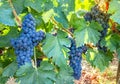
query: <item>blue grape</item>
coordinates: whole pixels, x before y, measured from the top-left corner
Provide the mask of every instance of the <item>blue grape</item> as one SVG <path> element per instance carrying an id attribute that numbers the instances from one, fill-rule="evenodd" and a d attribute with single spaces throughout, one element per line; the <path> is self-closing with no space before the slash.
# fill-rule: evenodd
<path id="1" fill-rule="evenodd" d="M 24 18 L 24 20 L 22 24 L 22 32 L 19 37 L 15 39 L 11 39 L 11 44 L 15 50 L 15 53 L 17 56 L 18 67 L 23 66 L 21 65 L 25 65 L 25 63 L 31 63 L 31 58 L 33 55 L 33 48 L 39 44 L 39 42 L 41 42 L 45 37 L 45 33 L 42 31 L 38 31 L 37 33 L 35 29 L 36 23 L 35 25 L 35 20 L 31 14 L 27 14 Z"/>
<path id="2" fill-rule="evenodd" d="M 37 67 L 40 67 L 40 63 L 42 62 L 42 59 L 37 59 Z"/>
<path id="3" fill-rule="evenodd" d="M 76 43 L 74 39 L 70 38 L 71 42 L 71 45 L 69 49 L 70 49 L 69 55 L 70 55 L 69 59 L 70 61 L 69 65 L 71 66 L 74 72 L 73 75 L 76 80 L 80 80 L 79 79 L 81 75 L 81 71 L 82 69 L 81 65 L 82 57 L 82 53 L 85 53 L 87 51 L 87 47 L 86 46 L 76 47 Z"/>
<path id="4" fill-rule="evenodd" d="M 85 20 L 88 21 L 92 21 L 92 17 L 91 13 L 87 12 L 84 17 Z"/>

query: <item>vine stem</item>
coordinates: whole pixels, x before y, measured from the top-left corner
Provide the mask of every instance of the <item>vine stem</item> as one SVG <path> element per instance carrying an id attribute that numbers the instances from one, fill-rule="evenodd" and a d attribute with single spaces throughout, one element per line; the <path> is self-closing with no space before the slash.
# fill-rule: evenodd
<path id="1" fill-rule="evenodd" d="M 117 75 L 116 78 L 116 84 L 119 84 L 120 80 L 120 60 L 118 63 Z"/>
<path id="2" fill-rule="evenodd" d="M 64 28 L 62 28 L 62 31 L 64 31 L 68 33 L 69 34 L 71 34 L 69 35 L 73 37 L 73 34 L 68 30 Z M 52 16 L 51 19 L 54 24 L 58 26 L 59 25 L 53 18 Z"/>
<path id="3" fill-rule="evenodd" d="M 120 34 L 120 32 L 117 28 L 116 30 L 117 23 L 113 22 L 110 18 L 110 23 L 112 24 L 111 29 L 112 31 L 117 33 Z"/>
<path id="4" fill-rule="evenodd" d="M 37 64 L 36 55 L 36 51 L 34 46 L 34 59 L 35 63 L 34 61 L 35 69 L 37 69 Z"/>
<path id="5" fill-rule="evenodd" d="M 46 58 L 47 58 L 44 53 L 41 49 L 41 46 L 39 44 L 37 47 L 40 52 L 41 52 L 43 56 L 38 57 L 41 59 Z"/>
<path id="6" fill-rule="evenodd" d="M 12 2 L 12 0 L 8 0 L 9 3 L 12 9 L 13 15 L 14 15 L 19 27 L 21 27 L 21 21 L 18 16 L 16 11 Z"/>

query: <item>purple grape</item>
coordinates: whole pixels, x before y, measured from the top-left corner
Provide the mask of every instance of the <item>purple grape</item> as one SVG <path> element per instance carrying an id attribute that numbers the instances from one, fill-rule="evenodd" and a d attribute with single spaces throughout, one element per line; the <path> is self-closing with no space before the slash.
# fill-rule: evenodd
<path id="1" fill-rule="evenodd" d="M 81 69 L 82 71 L 81 65 L 82 57 L 82 53 L 85 53 L 87 51 L 87 47 L 86 46 L 82 46 L 77 48 L 76 45 L 75 40 L 71 38 L 70 37 L 71 42 L 71 45 L 69 49 L 70 49 L 69 55 L 70 55 L 69 59 L 70 61 L 69 65 L 71 66 L 74 72 L 73 75 L 76 80 L 80 80 L 79 79 L 81 75 Z"/>
<path id="2" fill-rule="evenodd" d="M 37 44 L 38 46 L 38 43 L 42 41 L 45 37 L 45 33 L 42 31 L 40 31 L 36 32 L 35 27 L 36 23 L 35 25 L 35 20 L 31 14 L 27 14 L 24 19 L 23 23 L 22 24 L 22 32 L 19 37 L 15 39 L 11 39 L 11 44 L 15 50 L 15 53 L 17 56 L 18 67 L 23 66 L 21 65 L 25 65 L 25 63 L 31 63 L 31 58 L 33 55 L 33 49 Z"/>

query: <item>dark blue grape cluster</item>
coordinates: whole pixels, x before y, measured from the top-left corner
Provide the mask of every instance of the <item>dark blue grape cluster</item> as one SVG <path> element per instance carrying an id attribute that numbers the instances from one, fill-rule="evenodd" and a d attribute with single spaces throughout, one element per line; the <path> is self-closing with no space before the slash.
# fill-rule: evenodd
<path id="1" fill-rule="evenodd" d="M 99 25 L 100 23 L 103 28 L 103 29 L 104 30 L 100 31 L 101 35 L 97 45 L 98 49 L 101 49 L 106 50 L 104 45 L 104 47 L 100 47 L 102 46 L 100 44 L 102 39 L 106 36 L 107 32 L 107 31 L 109 27 L 108 21 L 109 21 L 110 14 L 104 13 L 104 12 L 100 10 L 98 5 L 94 5 L 96 6 L 92 7 L 90 12 L 88 12 L 84 15 L 84 19 L 87 21 L 91 22 L 93 20 L 99 23 Z"/>
<path id="2" fill-rule="evenodd" d="M 82 71 L 81 65 L 82 57 L 82 53 L 85 53 L 87 51 L 87 47 L 86 46 L 76 47 L 76 44 L 74 39 L 70 39 L 71 41 L 71 45 L 69 49 L 70 49 L 70 53 L 69 51 L 70 56 L 69 61 L 70 59 L 70 63 L 69 63 L 72 68 L 73 68 L 74 74 L 73 75 L 76 80 L 80 80 L 79 79 L 81 75 L 81 69 Z"/>
<path id="3" fill-rule="evenodd" d="M 15 53 L 17 56 L 18 67 L 19 67 L 25 64 L 26 63 L 31 63 L 31 56 L 33 56 L 33 52 L 34 52 L 33 50 L 34 46 L 38 45 L 39 42 L 45 38 L 45 33 L 42 31 L 38 31 L 37 33 L 35 29 L 36 23 L 35 25 L 35 20 L 31 14 L 27 14 L 24 19 L 24 20 L 22 24 L 22 32 L 18 38 L 14 39 L 11 40 L 11 44 L 15 50 Z"/>

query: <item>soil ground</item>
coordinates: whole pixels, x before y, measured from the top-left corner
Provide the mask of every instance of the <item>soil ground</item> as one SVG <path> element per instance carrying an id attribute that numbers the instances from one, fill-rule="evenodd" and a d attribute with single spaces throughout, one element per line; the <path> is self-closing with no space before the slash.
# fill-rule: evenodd
<path id="1" fill-rule="evenodd" d="M 82 67 L 83 65 L 82 70 L 82 74 L 80 80 L 75 80 L 75 84 L 116 84 L 116 78 L 118 63 L 118 59 L 115 57 L 110 64 L 111 65 L 107 68 L 106 68 L 104 72 L 100 72 L 98 69 L 91 67 L 91 65 L 87 62 L 84 60 L 82 62 Z"/>

